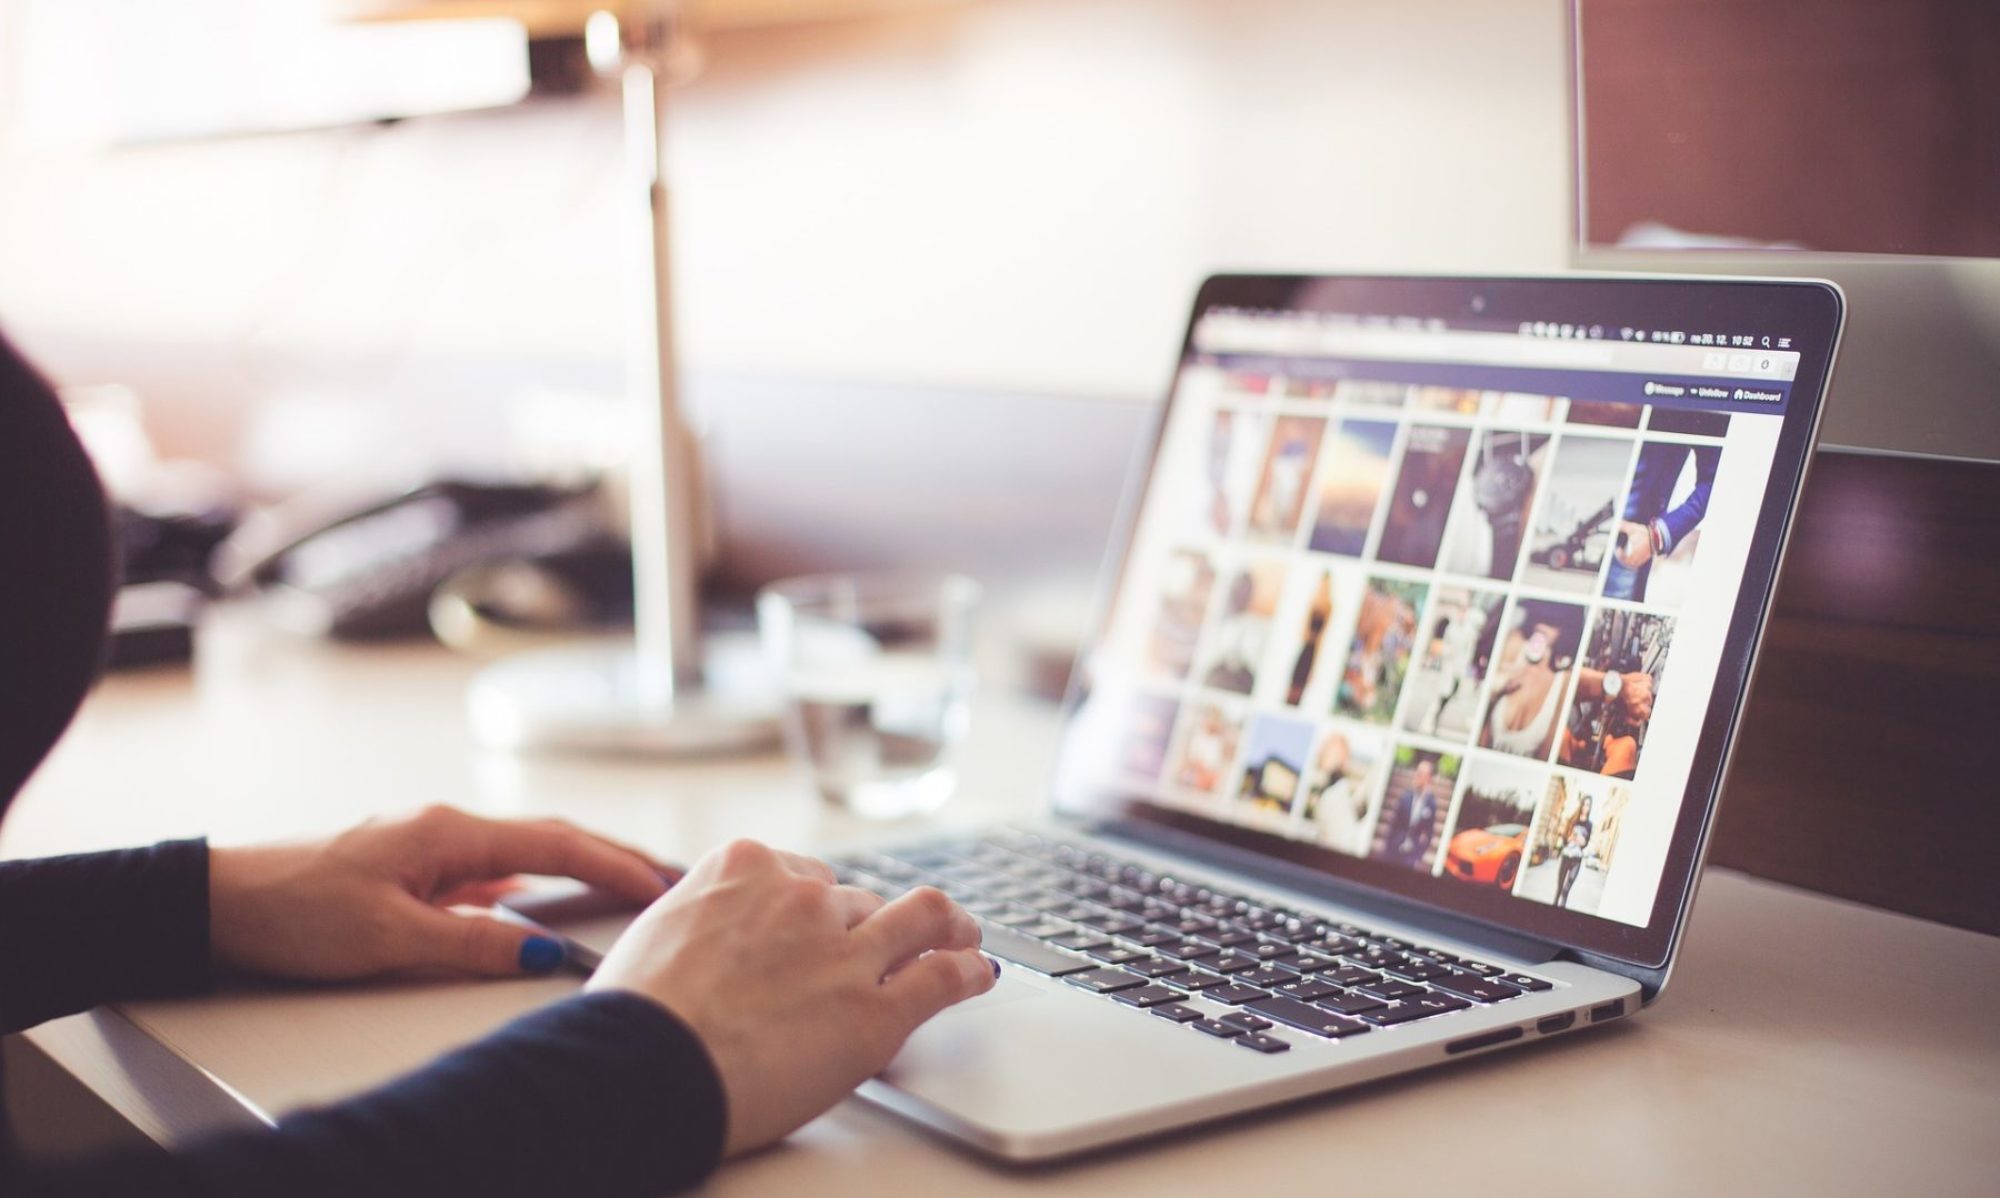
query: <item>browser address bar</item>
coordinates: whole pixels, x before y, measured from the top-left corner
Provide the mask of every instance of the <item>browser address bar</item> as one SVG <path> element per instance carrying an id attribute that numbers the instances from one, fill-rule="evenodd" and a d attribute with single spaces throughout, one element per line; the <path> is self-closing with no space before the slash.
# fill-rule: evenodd
<path id="1" fill-rule="evenodd" d="M 1603 369 L 1623 372 L 1724 377 L 1756 377 L 1785 380 L 1795 377 L 1800 355 L 1790 351 L 1726 351 L 1711 347 L 1584 340 L 1553 340 L 1465 330 L 1429 330 L 1340 326 L 1314 321 L 1211 313 L 1196 327 L 1195 347 L 1205 352 L 1564 369 Z"/>

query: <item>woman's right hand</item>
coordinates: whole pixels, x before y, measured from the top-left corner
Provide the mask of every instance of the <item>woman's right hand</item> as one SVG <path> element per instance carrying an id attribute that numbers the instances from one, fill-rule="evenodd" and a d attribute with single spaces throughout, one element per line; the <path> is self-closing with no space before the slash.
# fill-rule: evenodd
<path id="1" fill-rule="evenodd" d="M 673 889 L 642 913 L 609 952 L 587 988 L 627 990 L 655 1001 L 686 1022 L 704 1043 L 721 1077 L 729 1110 L 725 1152 L 731 1156 L 774 1142 L 827 1109 L 886 1066 L 913 1030 L 942 1009 L 991 989 L 999 967 L 977 951 L 980 932 L 973 919 L 935 888 L 919 887 L 890 902 L 861 889 L 838 885 L 825 864 L 739 839 L 702 857 Z"/>

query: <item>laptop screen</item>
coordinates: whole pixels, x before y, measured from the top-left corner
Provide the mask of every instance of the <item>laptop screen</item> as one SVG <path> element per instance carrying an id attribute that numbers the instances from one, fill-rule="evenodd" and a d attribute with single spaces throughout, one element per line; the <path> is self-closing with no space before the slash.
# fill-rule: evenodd
<path id="1" fill-rule="evenodd" d="M 1839 315 L 1834 293 L 1818 286 L 1641 280 L 1344 280 L 1217 278 L 1202 290 L 1101 634 L 1081 671 L 1057 783 L 1064 809 L 1164 821 L 1470 916 L 1636 960 L 1663 956 L 1689 882 L 1809 441 Z"/>

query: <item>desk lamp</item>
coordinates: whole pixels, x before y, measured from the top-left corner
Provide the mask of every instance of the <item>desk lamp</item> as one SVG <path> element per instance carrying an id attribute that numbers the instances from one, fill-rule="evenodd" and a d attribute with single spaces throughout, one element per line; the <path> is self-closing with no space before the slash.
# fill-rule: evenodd
<path id="1" fill-rule="evenodd" d="M 672 320 L 667 190 L 662 155 L 669 63 L 677 39 L 676 0 L 340 0 L 334 10 L 345 19 L 513 18 L 535 35 L 573 34 L 581 27 L 592 66 L 622 87 L 630 233 L 627 385 L 635 415 L 629 489 L 636 632 L 632 644 L 572 646 L 538 651 L 499 661 L 473 679 L 467 701 L 474 735 L 483 743 L 502 748 L 679 754 L 740 750 L 764 745 L 777 738 L 778 692 L 752 634 L 704 640 L 700 627 L 699 582 L 703 520 L 698 449 L 678 403 Z"/>

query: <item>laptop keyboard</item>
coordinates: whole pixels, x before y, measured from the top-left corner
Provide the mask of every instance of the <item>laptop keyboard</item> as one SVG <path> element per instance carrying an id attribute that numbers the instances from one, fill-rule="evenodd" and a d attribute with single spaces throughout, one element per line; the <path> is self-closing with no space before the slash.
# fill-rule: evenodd
<path id="1" fill-rule="evenodd" d="M 1027 833 L 998 829 L 976 839 L 953 839 L 845 856 L 832 863 L 842 881 L 890 898 L 922 884 L 940 888 L 982 922 L 985 952 L 1199 1033 L 1265 1053 L 1282 1053 L 1291 1046 L 1276 1028 L 1334 1041 L 1552 988 L 1552 982 L 1343 922 L 1336 922 L 1163 874 L 1110 854 Z"/>

